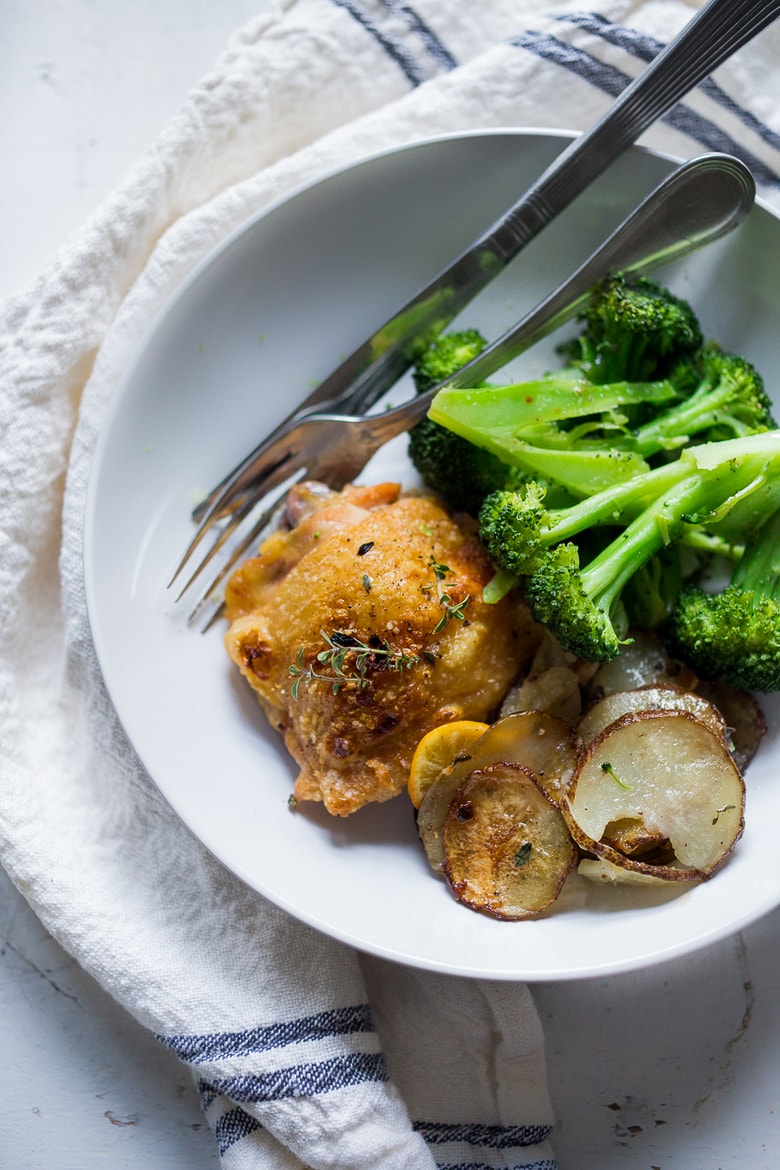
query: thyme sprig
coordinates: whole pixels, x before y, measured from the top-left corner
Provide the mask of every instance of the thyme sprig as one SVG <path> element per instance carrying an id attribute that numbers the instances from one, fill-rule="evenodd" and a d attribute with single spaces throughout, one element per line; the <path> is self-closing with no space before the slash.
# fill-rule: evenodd
<path id="1" fill-rule="evenodd" d="M 304 661 L 305 648 L 301 646 L 297 654 L 295 663 L 290 665 L 289 672 L 294 679 L 291 689 L 292 698 L 298 699 L 301 683 L 324 682 L 330 684 L 333 695 L 338 694 L 344 685 L 350 684 L 362 689 L 369 684 L 368 669 L 382 660 L 387 668 L 401 671 L 413 667 L 419 660 L 418 656 L 393 647 L 378 638 L 374 638 L 368 643 L 353 635 L 339 632 L 330 634 L 321 629 L 320 634 L 327 647 L 316 655 L 315 661 L 333 673 L 319 673 L 315 665 L 305 666 Z"/>
<path id="2" fill-rule="evenodd" d="M 433 633 L 438 634 L 444 629 L 450 620 L 465 621 L 465 610 L 470 600 L 469 593 L 461 601 L 453 603 L 451 594 L 447 592 L 443 584 L 445 577 L 453 571 L 449 566 L 436 560 L 432 553 L 428 562 L 433 572 L 437 585 L 439 602 L 444 611 L 442 617 L 434 628 Z"/>

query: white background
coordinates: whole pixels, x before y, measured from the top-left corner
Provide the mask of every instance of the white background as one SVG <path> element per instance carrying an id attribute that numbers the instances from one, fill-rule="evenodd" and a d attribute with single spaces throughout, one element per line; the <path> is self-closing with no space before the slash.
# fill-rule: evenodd
<path id="1" fill-rule="evenodd" d="M 764 1170 L 780 1163 L 780 1127 L 775 1110 L 780 1073 L 780 911 L 742 933 L 699 954 L 639 973 L 578 983 L 539 986 L 534 990 L 547 1037 L 550 1085 L 557 1114 L 556 1148 L 562 1170 Z M 66 236 L 115 185 L 177 108 L 184 93 L 210 67 L 230 33 L 255 13 L 260 0 L 126 0 L 0 0 L 0 295 L 11 292 L 37 272 Z M 188 1072 L 103 993 L 45 932 L 14 887 L 0 871 L 0 1170 L 157 1170 L 166 1166 L 202 1170 L 218 1163 Z"/>

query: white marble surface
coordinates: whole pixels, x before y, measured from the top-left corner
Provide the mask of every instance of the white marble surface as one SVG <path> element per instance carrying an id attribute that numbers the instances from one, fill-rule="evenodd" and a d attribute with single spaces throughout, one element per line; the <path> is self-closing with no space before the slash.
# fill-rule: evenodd
<path id="1" fill-rule="evenodd" d="M 697 955 L 633 974 L 572 984 L 539 985 L 534 991 L 547 1035 L 550 1084 L 557 1116 L 556 1146 L 562 1170 L 763 1170 L 780 1164 L 780 1122 L 776 1110 L 780 1068 L 780 911 Z M 206 70 L 229 34 L 258 8 L 251 0 L 124 0 L 112 4 L 86 0 L 3 0 L 0 51 L 0 296 L 26 281 L 121 176 L 169 117 L 187 88 Z M 187 1071 L 105 995 L 51 939 L 8 880 L 0 875 L 0 1170 L 137 1170 L 170 1166 L 206 1170 L 218 1161 Z"/>

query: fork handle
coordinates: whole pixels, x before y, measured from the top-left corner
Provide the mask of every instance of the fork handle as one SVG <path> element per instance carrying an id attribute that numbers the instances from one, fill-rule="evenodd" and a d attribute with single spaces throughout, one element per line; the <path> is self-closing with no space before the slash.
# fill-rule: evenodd
<path id="1" fill-rule="evenodd" d="M 523 196 L 479 238 L 317 388 L 319 403 L 338 396 L 350 385 L 349 413 L 360 413 L 369 408 L 415 359 L 415 340 L 427 332 L 439 331 L 550 222 L 649 127 L 734 52 L 780 15 L 780 0 L 710 0 L 622 93 L 591 129 L 572 141 Z M 385 351 L 375 357 L 382 343 Z"/>

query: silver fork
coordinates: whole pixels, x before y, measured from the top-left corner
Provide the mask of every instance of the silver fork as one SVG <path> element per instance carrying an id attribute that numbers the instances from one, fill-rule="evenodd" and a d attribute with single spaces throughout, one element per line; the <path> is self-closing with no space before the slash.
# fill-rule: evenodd
<path id="1" fill-rule="evenodd" d="M 755 186 L 751 173 L 741 161 L 724 154 L 707 154 L 678 167 L 648 196 L 569 278 L 560 284 L 547 298 L 446 382 L 447 386 L 462 387 L 475 386 L 583 309 L 592 294 L 593 286 L 610 272 L 644 273 L 683 257 L 730 232 L 743 221 L 755 201 Z M 377 451 L 392 438 L 409 429 L 424 416 L 441 385 L 391 410 L 364 416 L 323 413 L 306 415 L 265 447 L 241 508 L 236 510 L 183 589 L 187 589 L 231 537 L 236 537 L 227 559 L 204 590 L 190 616 L 191 621 L 269 523 L 278 499 L 269 508 L 262 505 L 272 491 L 308 477 L 338 489 L 355 478 Z M 219 610 L 220 602 L 216 599 L 207 626 Z M 247 520 L 249 531 L 240 531 Z"/>
<path id="2" fill-rule="evenodd" d="M 174 581 L 205 534 L 225 516 L 240 509 L 254 489 L 257 461 L 265 461 L 266 449 L 308 413 L 365 413 L 414 361 L 419 338 L 442 330 L 468 302 L 502 270 L 508 262 L 651 125 L 722 62 L 780 15 L 780 0 L 710 0 L 622 93 L 591 129 L 573 141 L 508 211 L 319 385 L 308 398 L 230 472 L 192 512 L 198 528 L 175 573 Z"/>

